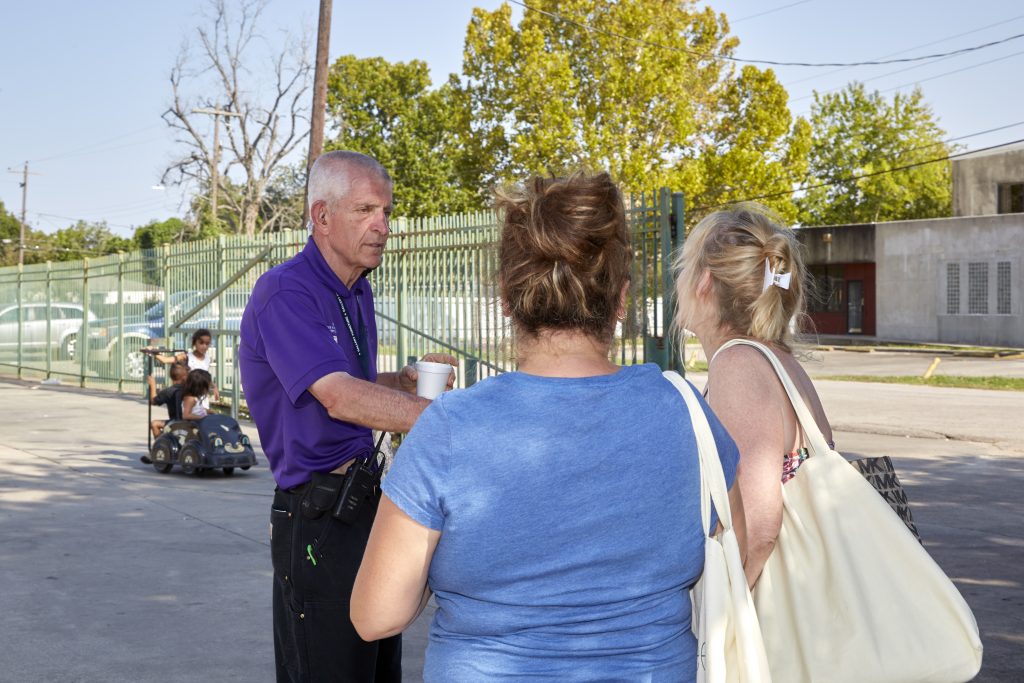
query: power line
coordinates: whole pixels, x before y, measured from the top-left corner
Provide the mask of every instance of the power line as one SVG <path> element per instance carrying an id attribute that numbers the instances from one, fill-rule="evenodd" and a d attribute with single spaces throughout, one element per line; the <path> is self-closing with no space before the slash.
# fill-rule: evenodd
<path id="1" fill-rule="evenodd" d="M 888 92 L 910 86 L 980 67 L 1024 54 L 1024 50 L 993 59 L 941 73 L 925 78 L 884 89 L 878 92 Z M 859 82 L 865 83 L 883 78 L 934 63 L 943 60 L 935 60 L 935 62 L 914 66 L 865 79 Z M 810 99 L 817 95 L 821 95 L 841 91 L 845 86 L 826 90 L 820 92 L 814 91 L 810 94 L 793 99 L 789 102 L 794 103 Z"/>
<path id="2" fill-rule="evenodd" d="M 111 227 L 118 227 L 122 228 L 133 229 L 138 226 L 127 225 L 108 222 L 104 220 L 95 221 L 79 217 L 75 217 L 39 212 L 29 212 L 39 217 L 45 217 L 56 218 L 78 222 L 95 224 L 102 223 Z"/>
<path id="3" fill-rule="evenodd" d="M 881 56 L 877 59 L 884 59 L 922 48 L 949 41 L 955 38 L 961 37 L 999 26 L 1002 26 L 1024 18 L 1024 15 L 1019 15 L 1005 20 L 967 31 L 947 36 L 927 43 L 921 44 Z M 849 67 L 802 77 L 784 84 L 787 88 L 799 83 L 824 77 L 847 70 Z"/>
<path id="4" fill-rule="evenodd" d="M 1024 120 L 992 128 L 917 146 L 898 151 L 904 155 L 916 151 L 942 145 L 947 145 L 951 143 L 970 138 L 988 134 L 1024 125 Z M 789 175 L 780 179 L 779 182 L 793 182 L 806 177 L 803 173 L 799 175 Z M 715 205 L 709 205 L 711 209 L 720 206 L 724 206 L 733 203 L 738 203 L 746 201 L 753 201 L 759 198 L 754 198 L 742 199 Z M 803 189 L 812 189 L 810 188 L 797 188 L 789 192 L 797 192 Z M 694 210 L 710 208 L 707 206 L 703 207 L 696 207 Z"/>
<path id="5" fill-rule="evenodd" d="M 915 81 L 906 83 L 879 91 L 881 92 L 888 92 L 910 86 L 933 80 L 950 75 L 987 65 L 1014 57 L 1024 55 L 1024 51 L 1020 51 L 1008 55 L 967 66 L 962 68 L 945 72 L 926 78 Z"/>
<path id="6" fill-rule="evenodd" d="M 78 155 L 86 150 L 91 150 L 97 147 L 132 136 L 139 133 L 163 126 L 165 124 L 154 124 L 96 142 L 76 149 L 42 158 L 30 160 L 32 163 L 36 163 L 56 159 Z M 144 142 L 148 142 L 153 140 L 145 140 Z M 140 143 L 130 143 L 133 144 L 142 144 Z M 117 149 L 120 147 L 116 147 L 112 149 Z"/>
<path id="7" fill-rule="evenodd" d="M 837 186 L 862 179 L 884 175 L 906 170 L 917 167 L 954 159 L 962 156 L 1001 148 L 1024 142 L 1024 138 L 978 149 L 947 155 L 874 172 L 853 175 L 837 180 L 799 187 L 788 190 L 771 193 L 710 205 L 694 207 L 693 211 L 701 211 L 733 205 L 745 202 L 756 201 L 794 194 L 798 192 L 825 187 Z"/>
<path id="8" fill-rule="evenodd" d="M 796 6 L 810 2 L 813 0 L 800 0 L 800 1 L 769 9 L 755 14 L 749 15 L 730 21 L 730 25 L 734 25 L 743 21 L 759 17 Z"/>
<path id="9" fill-rule="evenodd" d="M 771 60 L 749 59 L 700 52 L 693 50 L 660 44 L 619 33 L 600 29 L 546 10 L 533 7 L 519 0 L 508 0 L 511 2 L 531 11 L 571 24 L 588 31 L 648 46 L 707 59 L 720 59 L 737 63 L 760 64 L 776 66 L 825 67 L 843 67 L 881 65 L 896 63 L 903 63 L 927 60 L 967 53 L 984 49 L 1024 37 L 1024 33 L 1013 35 L 1002 39 L 943 53 L 896 59 L 853 62 L 824 62 L 820 63 L 804 62 L 788 62 Z"/>

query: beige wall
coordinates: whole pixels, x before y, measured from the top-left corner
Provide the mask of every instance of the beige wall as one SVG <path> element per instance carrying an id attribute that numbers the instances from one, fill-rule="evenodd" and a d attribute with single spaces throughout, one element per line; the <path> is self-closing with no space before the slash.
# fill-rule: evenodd
<path id="1" fill-rule="evenodd" d="M 998 154 L 991 154 L 954 160 L 952 165 L 953 185 L 953 216 L 975 216 L 997 214 L 997 188 L 1000 183 L 1024 182 L 1024 149 L 1017 149 Z"/>
<path id="2" fill-rule="evenodd" d="M 1022 312 L 1024 249 L 1024 214 L 998 215 L 880 223 L 876 225 L 875 241 L 877 301 L 877 336 L 886 339 L 1024 347 L 1024 316 Z M 988 314 L 968 314 L 968 288 L 968 263 L 988 262 Z M 1011 295 L 1011 312 L 1007 315 L 996 314 L 997 263 L 1010 263 Z M 951 262 L 960 263 L 960 314 L 951 316 L 947 311 L 947 264 Z"/>

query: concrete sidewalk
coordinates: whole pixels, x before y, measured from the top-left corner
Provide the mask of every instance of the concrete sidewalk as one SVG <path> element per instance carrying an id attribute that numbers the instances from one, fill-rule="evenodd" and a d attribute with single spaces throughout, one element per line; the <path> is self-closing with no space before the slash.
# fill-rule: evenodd
<path id="1" fill-rule="evenodd" d="M 273 482 L 261 453 L 259 467 L 228 477 L 215 473 L 199 479 L 175 472 L 164 476 L 137 461 L 145 446 L 146 406 L 137 398 L 0 380 L 0 583 L 0 681 L 273 681 L 270 606 L 270 566 L 267 527 Z M 981 681 L 1024 681 L 1024 502 L 1024 431 L 1021 393 L 822 381 L 820 388 L 842 451 L 894 457 L 928 550 L 952 577 L 976 613 L 987 649 Z M 428 614 L 407 632 L 405 651 L 406 681 L 420 680 Z M 250 423 L 242 426 L 253 439 L 257 433 Z"/>

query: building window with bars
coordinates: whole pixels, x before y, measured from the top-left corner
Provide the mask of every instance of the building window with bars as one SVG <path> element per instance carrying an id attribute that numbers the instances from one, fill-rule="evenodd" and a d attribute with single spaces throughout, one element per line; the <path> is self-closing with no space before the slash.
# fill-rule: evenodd
<path id="1" fill-rule="evenodd" d="M 948 263 L 946 269 L 947 273 L 946 294 L 946 313 L 949 315 L 960 315 L 960 263 Z"/>
<path id="2" fill-rule="evenodd" d="M 989 309 L 988 302 L 988 263 L 982 262 L 968 263 L 968 314 L 988 314 Z"/>
<path id="3" fill-rule="evenodd" d="M 998 214 L 1019 213 L 1024 212 L 1024 183 L 1003 183 L 998 185 Z"/>
<path id="4" fill-rule="evenodd" d="M 997 308 L 996 313 L 1000 315 L 1007 315 L 1011 314 L 1011 262 L 997 262 L 996 300 Z"/>

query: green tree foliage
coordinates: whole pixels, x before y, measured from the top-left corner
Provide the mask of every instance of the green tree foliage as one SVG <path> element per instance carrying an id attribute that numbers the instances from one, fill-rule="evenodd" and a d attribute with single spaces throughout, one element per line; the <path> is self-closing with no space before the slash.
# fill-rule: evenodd
<path id="1" fill-rule="evenodd" d="M 166 243 L 174 243 L 182 241 L 191 230 L 189 224 L 178 218 L 170 218 L 163 221 L 155 221 L 135 229 L 132 240 L 134 249 L 155 249 Z"/>
<path id="2" fill-rule="evenodd" d="M 405 63 L 390 63 L 380 58 L 360 59 L 348 54 L 338 59 L 331 67 L 328 84 L 328 114 L 336 136 L 325 144 L 325 150 L 348 149 L 373 156 L 389 170 L 395 182 L 395 213 L 400 215 L 417 217 L 464 211 L 478 206 L 476 189 L 456 181 L 456 152 L 453 131 L 455 94 L 448 84 L 432 90 L 428 67 L 423 61 L 415 60 Z"/>
<path id="3" fill-rule="evenodd" d="M 730 35 L 726 18 L 692 0 L 668 3 L 661 0 L 538 0 L 531 5 L 572 20 L 564 21 L 531 10 L 514 26 L 508 4 L 492 12 L 475 9 L 467 31 L 462 78 L 456 82 L 466 107 L 462 132 L 465 167 L 478 169 L 477 184 L 486 186 L 528 175 L 580 167 L 607 169 L 628 189 L 641 190 L 666 185 L 686 192 L 690 206 L 713 205 L 738 196 L 790 189 L 789 177 L 800 174 L 807 142 L 806 124 L 799 122 L 792 128 L 786 93 L 772 72 L 746 66 L 740 73 L 720 57 L 730 55 L 739 41 Z M 785 214 L 795 214 L 788 197 L 771 202 Z"/>
<path id="4" fill-rule="evenodd" d="M 20 220 L 6 209 L 2 201 L 0 204 L 0 266 L 16 265 L 18 261 L 18 255 L 20 239 Z M 24 264 L 41 263 L 47 261 L 48 255 L 46 248 L 48 241 L 48 236 L 44 233 L 26 226 L 25 235 L 26 250 L 24 254 Z"/>
<path id="5" fill-rule="evenodd" d="M 88 257 L 93 257 L 132 249 L 133 245 L 131 240 L 113 234 L 104 222 L 92 223 L 79 221 L 73 225 L 59 230 L 49 236 L 47 248 L 49 260 L 60 261 L 77 260 Z"/>
<path id="6" fill-rule="evenodd" d="M 690 192 L 706 206 L 713 207 L 734 201 L 757 197 L 759 202 L 772 208 L 788 222 L 796 221 L 797 213 L 790 191 L 795 183 L 806 173 L 807 155 L 811 140 L 810 127 L 806 120 L 799 118 L 792 124 L 787 104 L 788 95 L 771 70 L 761 70 L 749 65 L 742 68 L 737 78 L 728 81 L 723 90 L 718 114 L 694 167 L 700 174 L 689 181 Z"/>
<path id="7" fill-rule="evenodd" d="M 953 150 L 942 141 L 945 134 L 919 88 L 906 95 L 897 92 L 890 101 L 876 91 L 869 93 L 861 83 L 852 83 L 838 93 L 816 94 L 811 113 L 811 142 L 808 157 L 808 184 L 827 183 L 831 185 L 808 190 L 798 203 L 802 223 L 814 225 L 857 223 L 949 216 L 951 211 L 951 163 L 947 161 L 920 165 L 907 170 L 856 179 L 850 177 L 881 172 L 946 156 Z"/>
<path id="8" fill-rule="evenodd" d="M 286 229 L 302 229 L 303 203 L 305 197 L 306 163 L 302 163 L 293 165 L 283 165 L 277 168 L 268 185 L 257 222 L 258 232 L 271 232 Z"/>

